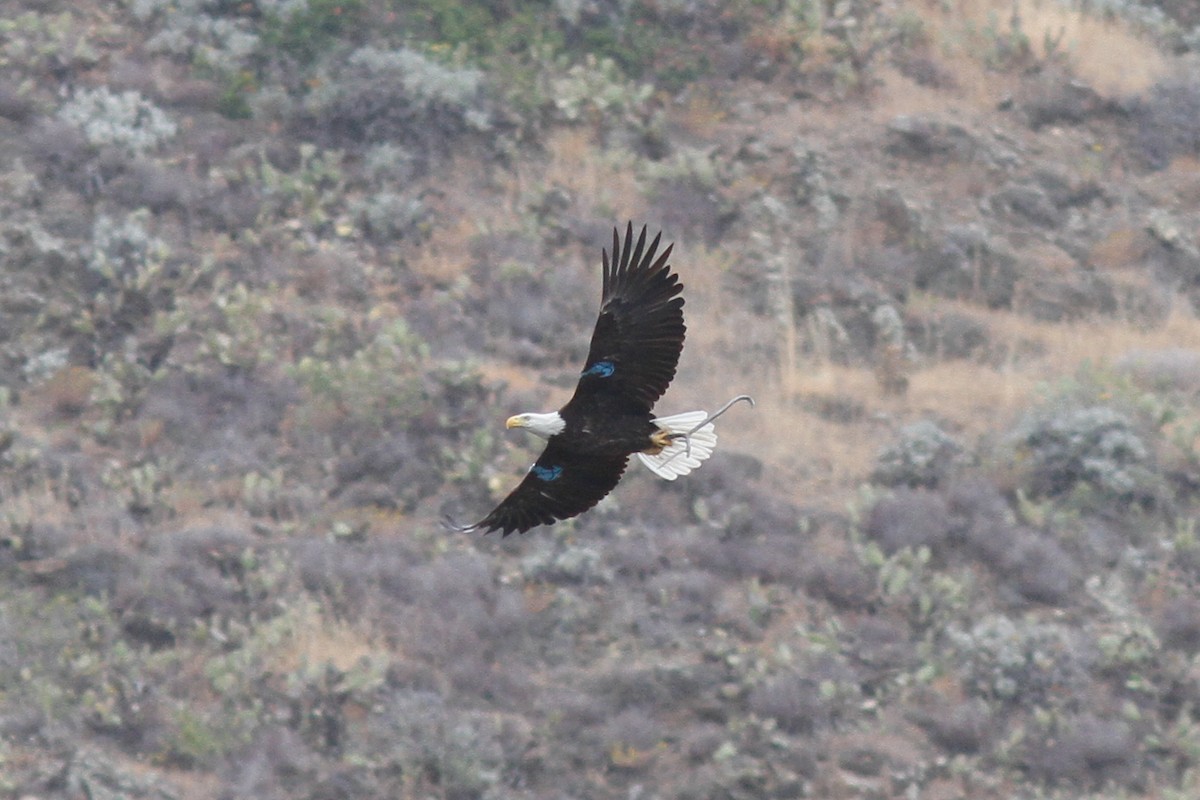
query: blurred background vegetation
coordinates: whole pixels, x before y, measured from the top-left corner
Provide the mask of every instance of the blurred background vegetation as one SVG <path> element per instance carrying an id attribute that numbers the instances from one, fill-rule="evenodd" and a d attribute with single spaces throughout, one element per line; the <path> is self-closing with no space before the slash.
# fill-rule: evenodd
<path id="1" fill-rule="evenodd" d="M 1188 0 L 122 0 L 116 3 L 3 0 L 0 15 L 0 796 L 18 798 L 568 798 L 1194 798 L 1200 790 L 1200 16 Z M 688 480 L 667 484 L 635 471 L 601 507 L 578 519 L 508 540 L 447 534 L 439 517 L 478 518 L 520 478 L 537 444 L 501 435 L 504 417 L 564 402 L 582 362 L 599 295 L 599 250 L 628 218 L 663 230 L 686 288 L 689 341 L 665 413 L 723 402 L 732 391 L 755 394 L 759 408 L 727 417 L 719 454 Z"/>

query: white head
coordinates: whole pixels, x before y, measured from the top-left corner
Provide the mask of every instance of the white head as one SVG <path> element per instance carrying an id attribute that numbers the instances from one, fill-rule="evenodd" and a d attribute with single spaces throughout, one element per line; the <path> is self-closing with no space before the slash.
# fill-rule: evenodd
<path id="1" fill-rule="evenodd" d="M 549 413 L 523 413 L 510 417 L 506 422 L 506 429 L 519 428 L 524 428 L 543 439 L 547 439 L 561 432 L 565 427 L 565 420 L 556 412 Z"/>

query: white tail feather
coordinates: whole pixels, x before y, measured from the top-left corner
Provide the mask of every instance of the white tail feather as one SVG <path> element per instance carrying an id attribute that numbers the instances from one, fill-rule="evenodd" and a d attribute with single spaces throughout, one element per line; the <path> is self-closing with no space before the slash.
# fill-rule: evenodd
<path id="1" fill-rule="evenodd" d="M 663 479 L 672 480 L 688 474 L 710 456 L 715 449 L 717 441 L 714 424 L 710 423 L 693 432 L 693 428 L 709 418 L 705 411 L 692 411 L 653 420 L 655 424 L 673 434 L 690 434 L 689 439 L 680 438 L 655 455 L 637 453 L 639 460 L 649 469 Z"/>

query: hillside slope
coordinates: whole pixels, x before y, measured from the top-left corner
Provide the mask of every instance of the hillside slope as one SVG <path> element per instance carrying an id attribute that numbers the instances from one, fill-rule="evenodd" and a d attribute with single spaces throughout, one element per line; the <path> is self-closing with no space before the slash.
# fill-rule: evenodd
<path id="1" fill-rule="evenodd" d="M 1200 320 L 1200 19 L 1187 1 L 867 0 L 732 3 L 385 0 L 130 0 L 113 4 L 12 0 L 0 19 L 0 706 L 0 793 L 14 797 L 237 798 L 1187 798 L 1200 791 Z M 626 220 L 663 230 L 685 287 L 688 344 L 662 412 L 715 406 L 744 391 L 759 401 L 722 419 L 720 449 L 697 473 L 669 485 L 636 468 L 601 506 L 578 519 L 506 539 L 448 534 L 440 518 L 477 519 L 521 478 L 538 443 L 503 434 L 510 413 L 558 408 L 578 376 L 600 295 L 600 249 Z"/>

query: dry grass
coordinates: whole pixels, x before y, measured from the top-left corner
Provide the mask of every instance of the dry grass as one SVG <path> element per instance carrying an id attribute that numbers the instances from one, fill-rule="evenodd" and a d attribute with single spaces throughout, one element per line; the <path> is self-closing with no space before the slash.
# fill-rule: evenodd
<path id="1" fill-rule="evenodd" d="M 577 127 L 553 132 L 547 140 L 547 158 L 528 174 L 517 176 L 516 189 L 519 195 L 526 198 L 538 196 L 548 187 L 565 188 L 585 210 L 589 205 L 597 210 L 596 216 L 609 216 L 614 219 L 636 219 L 645 216 L 646 207 L 632 158 L 625 159 L 597 145 L 589 131 Z"/>
<path id="2" fill-rule="evenodd" d="M 1020 27 L 1029 38 L 1036 55 L 1044 59 L 1048 54 L 1047 47 L 1057 41 L 1057 51 L 1065 53 L 1077 76 L 1103 95 L 1116 96 L 1143 92 L 1166 73 L 1166 59 L 1155 44 L 1136 35 L 1120 21 L 1109 20 L 1098 14 L 1086 14 L 1077 10 L 1065 8 L 1053 0 L 1019 0 Z M 997 5 L 997 1 L 976 0 L 983 5 Z"/>
<path id="3" fill-rule="evenodd" d="M 675 242 L 670 263 L 679 274 L 685 289 L 685 313 L 688 320 L 702 320 L 703 324 L 695 329 L 689 328 L 689 341 L 708 336 L 718 335 L 724 320 L 725 302 L 722 295 L 724 277 L 730 266 L 733 256 L 720 248 L 709 248 L 700 240 L 690 240 L 684 237 L 671 238 L 671 231 L 664 231 L 664 240 Z"/>
<path id="4" fill-rule="evenodd" d="M 1173 309 L 1161 325 L 1152 327 L 1135 325 L 1108 318 L 1100 318 L 1063 324 L 1040 322 L 1010 314 L 974 309 L 974 316 L 986 318 L 992 337 L 1008 342 L 1027 341 L 1039 343 L 1045 350 L 1044 355 L 1024 368 L 1036 369 L 1046 377 L 1069 374 L 1071 370 L 1085 363 L 1103 365 L 1111 362 L 1132 350 L 1151 350 L 1173 348 L 1200 349 L 1200 320 L 1181 305 Z"/>
<path id="5" fill-rule="evenodd" d="M 354 626 L 344 622 L 327 619 L 312 605 L 297 612 L 291 639 L 277 652 L 273 670 L 279 674 L 290 674 L 305 666 L 331 665 L 340 671 L 347 671 L 359 664 L 361 660 L 379 651 L 369 636 Z"/>
<path id="6" fill-rule="evenodd" d="M 783 495 L 810 502 L 819 496 L 830 499 L 860 482 L 869 471 L 882 440 L 878 423 L 869 419 L 848 425 L 821 418 L 807 408 L 816 397 L 864 398 L 874 390 L 874 378 L 869 371 L 826 365 L 802 364 L 788 390 L 781 387 L 779 378 L 768 365 L 761 365 L 747 384 L 730 385 L 727 375 L 716 372 L 684 389 L 689 395 L 705 398 L 711 408 L 734 394 L 745 392 L 755 396 L 756 407 L 735 407 L 718 425 L 722 448 L 754 455 L 767 466 L 766 477 Z"/>
<path id="7" fill-rule="evenodd" d="M 1031 403 L 1037 387 L 1077 373 L 1083 367 L 1107 368 L 1132 351 L 1200 348 L 1200 321 L 1189 311 L 1177 306 L 1160 326 L 1142 326 L 1106 317 L 1062 323 L 1041 322 L 1010 313 L 939 300 L 939 308 L 952 310 L 985 323 L 994 344 L 1012 353 L 1041 352 L 1037 357 L 1023 356 L 997 369 L 968 362 L 944 362 L 923 367 L 914 374 L 908 400 L 916 410 L 936 413 L 966 424 L 972 421 L 995 428 L 996 423 Z"/>
<path id="8" fill-rule="evenodd" d="M 1040 390 L 1089 366 L 1104 369 L 1131 351 L 1150 351 L 1177 348 L 1200 349 L 1200 320 L 1184 308 L 1173 311 L 1161 326 L 1145 327 L 1108 318 L 1054 324 L 941 298 L 916 297 L 911 301 L 968 316 L 984 324 L 996 349 L 1021 355 L 998 367 L 964 360 L 918 364 L 912 369 L 907 393 L 900 397 L 886 394 L 869 367 L 839 365 L 804 356 L 790 370 L 786 364 L 704 364 L 701 371 L 688 363 L 754 334 L 742 320 L 725 319 L 716 287 L 710 286 L 716 256 L 702 253 L 693 262 L 697 290 L 689 293 L 690 342 L 672 397 L 704 398 L 710 405 L 742 390 L 756 396 L 757 408 L 733 411 L 720 427 L 723 448 L 753 454 L 767 465 L 767 476 L 783 494 L 811 504 L 816 497 L 837 505 L 869 474 L 881 447 L 890 441 L 898 427 L 924 417 L 941 421 L 966 442 L 1003 428 L 1038 400 Z M 815 409 L 833 404 L 854 408 L 853 421 L 824 419 Z M 731 386 L 730 374 L 745 376 Z"/>
<path id="9" fill-rule="evenodd" d="M 961 59 L 946 58 L 946 66 L 955 76 L 955 89 L 923 86 L 893 67 L 881 66 L 877 72 L 879 86 L 873 97 L 869 112 L 872 120 L 881 125 L 902 114 L 943 114 L 948 110 L 947 95 L 952 94 L 961 99 L 969 94 L 976 99 L 971 105 L 977 108 L 994 108 L 998 88 L 994 80 L 985 88 L 982 82 L 976 83 L 970 80 L 973 74 L 982 72 L 975 63 L 962 59 L 963 64 L 956 63 Z"/>
<path id="10" fill-rule="evenodd" d="M 569 391 L 543 383 L 541 373 L 524 367 L 501 361 L 488 360 L 480 362 L 477 367 L 485 383 L 491 385 L 503 384 L 512 392 L 520 394 L 537 393 L 546 395 L 548 408 L 553 404 L 553 400 L 561 396 L 564 403 L 569 397 Z M 590 331 L 580 331 L 580 338 L 590 335 Z M 503 417 L 499 422 L 503 424 Z M 498 416 L 502 413 L 498 411 Z"/>
<path id="11" fill-rule="evenodd" d="M 118 752 L 112 756 L 122 771 L 140 778 L 169 785 L 173 795 L 188 800 L 207 800 L 221 796 L 221 776 L 216 773 L 206 773 L 198 770 L 178 768 L 156 764 L 148 764 L 144 759 L 128 756 Z"/>
<path id="12" fill-rule="evenodd" d="M 1117 96 L 1142 92 L 1166 74 L 1167 61 L 1155 44 L 1135 34 L 1124 24 L 1060 5 L 1053 0 L 909 0 L 938 47 L 958 87 L 958 95 L 977 107 L 994 107 L 995 97 L 1007 90 L 1007 78 L 987 68 L 980 56 L 991 46 L 988 30 L 1004 36 L 1016 31 L 1027 39 L 1033 58 L 1044 59 L 1053 54 L 1065 56 L 1078 78 L 1105 96 Z M 929 93 L 928 103 L 934 103 L 939 93 L 912 87 L 905 90 L 908 94 Z M 903 83 L 890 78 L 889 89 L 903 89 Z M 901 100 L 888 100 L 889 107 Z"/>
<path id="13" fill-rule="evenodd" d="M 1173 158 L 1168 168 L 1138 181 L 1137 188 L 1145 193 L 1152 203 L 1166 205 L 1200 206 L 1200 157 L 1181 155 Z"/>
<path id="14" fill-rule="evenodd" d="M 1113 230 L 1095 244 L 1089 252 L 1087 260 L 1090 265 L 1100 270 L 1117 272 L 1139 267 L 1150 251 L 1152 243 L 1147 233 L 1140 228 L 1124 227 Z"/>
<path id="15" fill-rule="evenodd" d="M 1200 320 L 1186 310 L 1175 309 L 1161 326 L 1145 327 L 1104 318 L 1059 324 L 1036 321 L 1016 315 L 964 306 L 956 310 L 985 322 L 993 342 L 1011 352 L 1041 350 L 1038 357 L 1024 357 L 998 369 L 965 361 L 943 362 L 926 366 L 913 374 L 907 401 L 909 414 L 934 414 L 962 426 L 965 430 L 976 433 L 996 428 L 997 423 L 1014 417 L 1036 400 L 1038 388 L 1075 374 L 1084 367 L 1107 368 L 1132 351 L 1200 348 Z"/>
<path id="16" fill-rule="evenodd" d="M 667 110 L 674 122 L 689 135 L 706 140 L 714 138 L 720 127 L 730 118 L 722 97 L 710 87 L 698 86 L 689 90 L 681 108 L 672 107 Z"/>
<path id="17" fill-rule="evenodd" d="M 49 378 L 36 392 L 37 403 L 43 407 L 63 416 L 72 416 L 83 412 L 89 406 L 92 391 L 96 383 L 95 373 L 85 367 L 71 365 L 61 369 Z"/>
<path id="18" fill-rule="evenodd" d="M 461 212 L 433 228 L 429 240 L 425 242 L 410 265 L 413 272 L 425 281 L 442 286 L 450 285 L 467 270 L 470 264 L 470 248 L 473 238 L 481 232 L 481 221 Z"/>
<path id="19" fill-rule="evenodd" d="M 519 183 L 506 173 L 491 175 L 480 174 L 477 163 L 464 156 L 453 159 L 441 172 L 441 192 L 425 200 L 436 223 L 431 226 L 429 238 L 420 244 L 409 260 L 409 266 L 415 274 L 436 285 L 449 285 L 462 276 L 471 264 L 470 247 L 476 236 L 492 231 L 518 228 L 528 201 L 519 191 Z"/>
<path id="20" fill-rule="evenodd" d="M 623 161 L 594 143 L 588 130 L 571 128 L 550 133 L 546 145 L 547 157 L 522 172 L 498 172 L 490 176 L 479 176 L 476 166 L 465 158 L 458 159 L 443 171 L 443 190 L 439 197 L 454 199 L 428 200 L 438 224 L 432 226 L 429 238 L 421 243 L 408 261 L 409 268 L 425 281 L 442 286 L 449 285 L 462 276 L 470 264 L 470 245 L 477 235 L 489 232 L 520 229 L 527 221 L 529 208 L 538 204 L 547 189 L 555 188 L 567 191 L 583 211 L 594 207 L 596 217 L 610 216 L 615 219 L 637 219 L 645 214 L 646 209 L 632 161 Z"/>
<path id="21" fill-rule="evenodd" d="M 996 428 L 997 424 L 1014 417 L 1027 407 L 1035 391 L 1046 378 L 1024 370 L 995 369 L 967 361 L 945 361 L 917 371 L 910 378 L 906 417 L 933 416 L 951 421 L 954 425 L 970 435 L 977 435 Z"/>

